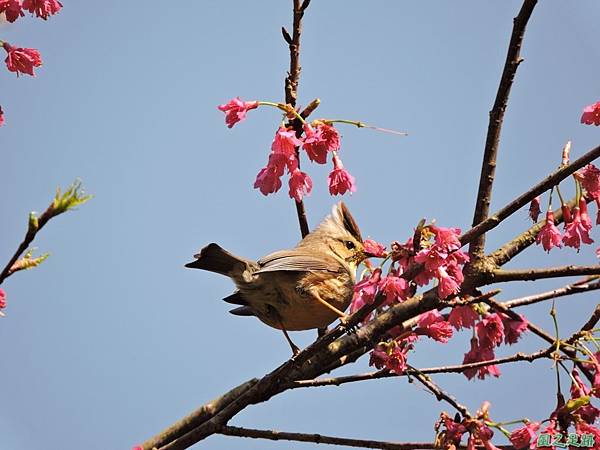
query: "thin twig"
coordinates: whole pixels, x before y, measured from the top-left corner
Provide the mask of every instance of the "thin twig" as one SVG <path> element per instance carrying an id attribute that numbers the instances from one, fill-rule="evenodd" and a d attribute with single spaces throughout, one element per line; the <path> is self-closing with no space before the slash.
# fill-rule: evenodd
<path id="1" fill-rule="evenodd" d="M 541 279 L 573 276 L 586 275 L 600 275 L 600 265 L 586 266 L 582 266 L 569 265 L 569 266 L 554 267 L 550 268 L 538 269 L 503 270 L 501 269 L 495 270 L 488 276 L 485 284 L 490 284 L 502 282 L 517 281 L 531 281 Z"/>
<path id="2" fill-rule="evenodd" d="M 461 404 L 452 396 L 443 390 L 429 377 L 418 370 L 411 367 L 411 368 L 406 371 L 408 376 L 416 379 L 430 390 L 436 397 L 438 401 L 445 401 L 459 411 L 463 417 L 470 418 L 471 414 L 465 406 Z"/>
<path id="3" fill-rule="evenodd" d="M 322 444 L 341 445 L 349 447 L 390 450 L 432 450 L 436 448 L 434 443 L 424 443 L 412 442 L 400 443 L 337 437 L 319 434 L 315 434 L 254 429 L 230 426 L 221 427 L 219 434 L 230 436 L 276 440 L 284 440 L 300 442 L 309 442 L 317 444 Z"/>
<path id="4" fill-rule="evenodd" d="M 503 304 L 508 308 L 514 308 L 532 304 L 551 299 L 600 289 L 600 281 L 595 281 L 591 283 L 587 280 L 583 280 L 575 283 L 564 286 L 564 287 L 541 293 L 528 296 L 526 296 L 503 302 Z"/>
<path id="5" fill-rule="evenodd" d="M 501 130 L 510 92 L 518 66 L 523 60 L 520 55 L 521 49 L 526 27 L 534 8 L 538 0 L 525 0 L 518 14 L 514 20 L 512 33 L 502 74 L 494 104 L 490 114 L 480 179 L 472 226 L 477 226 L 487 218 L 492 195 L 492 188 L 495 176 L 496 158 L 499 146 Z M 485 235 L 481 234 L 470 246 L 469 253 L 475 257 L 482 257 L 485 240 Z"/>

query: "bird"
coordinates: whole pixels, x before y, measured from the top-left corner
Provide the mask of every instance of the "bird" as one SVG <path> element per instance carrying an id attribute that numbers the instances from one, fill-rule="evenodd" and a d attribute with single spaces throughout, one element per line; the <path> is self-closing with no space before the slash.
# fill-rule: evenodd
<path id="1" fill-rule="evenodd" d="M 237 288 L 234 293 L 224 298 L 225 302 L 239 306 L 229 311 L 236 316 L 254 316 L 269 326 L 281 330 L 295 355 L 300 351 L 290 338 L 288 332 L 324 328 L 337 319 L 344 325 L 348 317 L 344 312 L 352 301 L 357 266 L 372 254 L 366 252 L 358 225 L 343 202 L 333 205 L 331 213 L 313 231 L 308 234 L 292 249 L 276 251 L 255 261 L 237 256 L 227 251 L 215 243 L 210 243 L 194 255 L 195 260 L 185 265 L 189 268 L 200 269 L 224 275 L 230 278 Z"/>

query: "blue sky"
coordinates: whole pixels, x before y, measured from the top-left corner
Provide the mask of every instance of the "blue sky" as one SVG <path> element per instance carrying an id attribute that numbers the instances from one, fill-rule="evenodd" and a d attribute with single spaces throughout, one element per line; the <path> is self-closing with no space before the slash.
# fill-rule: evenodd
<path id="1" fill-rule="evenodd" d="M 254 258 L 295 244 L 300 238 L 294 207 L 285 191 L 266 198 L 251 188 L 257 171 L 264 165 L 280 115 L 273 109 L 252 110 L 247 121 L 229 130 L 216 106 L 237 95 L 247 99 L 281 101 L 289 56 L 279 31 L 291 22 L 291 1 L 238 2 L 180 2 L 139 1 L 65 2 L 61 13 L 46 22 L 26 18 L 0 28 L 0 39 L 41 50 L 44 63 L 35 79 L 0 71 L 6 125 L 0 131 L 3 166 L 1 208 L 0 260 L 8 260 L 23 235 L 29 210 L 43 211 L 58 185 L 65 186 L 79 176 L 94 199 L 82 208 L 53 220 L 34 243 L 40 252 L 51 251 L 51 257 L 36 271 L 17 274 L 4 284 L 10 306 L 0 324 L 3 392 L 0 410 L 0 448 L 13 450 L 50 449 L 127 449 L 242 381 L 264 374 L 290 356 L 281 334 L 252 319 L 233 317 L 220 299 L 232 292 L 232 284 L 223 277 L 182 267 L 199 248 L 213 241 L 238 254 Z M 422 216 L 465 229 L 470 225 L 487 125 L 518 2 L 313 1 L 305 17 L 299 102 L 304 105 L 317 96 L 323 101 L 315 117 L 342 117 L 410 132 L 405 138 L 345 126 L 340 156 L 357 181 L 358 191 L 346 200 L 364 234 L 383 242 L 406 239 Z M 532 16 L 503 131 L 492 209 L 500 207 L 558 166 L 564 141 L 572 140 L 574 158 L 600 143 L 600 130 L 578 124 L 582 107 L 600 99 L 600 51 L 596 43 L 600 4 L 591 0 L 575 2 L 541 1 Z M 398 441 L 432 440 L 435 417 L 449 408 L 415 385 L 403 379 L 286 393 L 265 404 L 249 408 L 230 422 L 235 425 Z M 473 410 L 490 399 L 493 419 L 546 418 L 554 404 L 554 374 L 548 361 L 504 368 L 501 379 L 474 383 L 457 374 L 434 378 Z M 423 341 L 409 361 L 418 368 L 461 362 L 469 337 L 461 334 L 446 346 Z M 594 246 L 577 254 L 569 249 L 547 255 L 535 247 L 511 263 L 512 267 L 595 263 Z M 311 228 L 323 218 L 336 200 L 327 194 L 327 168 L 304 164 L 316 184 L 306 203 Z M 596 303 L 595 295 L 583 295 L 559 301 L 560 331 L 566 335 L 580 325 Z M 228 449 L 313 448 L 308 444 L 286 444 L 214 436 L 197 448 Z M 529 225 L 523 210 L 488 236 L 490 250 Z M 558 280 L 505 286 L 501 300 L 565 284 Z M 547 304 L 526 311 L 540 326 L 551 329 Z M 544 345 L 531 336 L 513 348 L 500 349 L 499 354 L 534 350 Z M 314 339 L 315 332 L 301 332 L 292 337 L 304 346 Z M 366 357 L 342 373 L 368 371 Z"/>

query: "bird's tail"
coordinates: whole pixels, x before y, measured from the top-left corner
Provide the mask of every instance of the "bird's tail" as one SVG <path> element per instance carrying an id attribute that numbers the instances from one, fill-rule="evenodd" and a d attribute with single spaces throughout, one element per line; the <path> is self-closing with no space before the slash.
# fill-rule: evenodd
<path id="1" fill-rule="evenodd" d="M 245 272 L 252 269 L 257 264 L 252 261 L 238 257 L 228 252 L 215 243 L 212 243 L 201 249 L 200 253 L 193 256 L 197 259 L 185 265 L 185 267 L 205 270 L 217 273 L 237 279 L 243 276 Z"/>

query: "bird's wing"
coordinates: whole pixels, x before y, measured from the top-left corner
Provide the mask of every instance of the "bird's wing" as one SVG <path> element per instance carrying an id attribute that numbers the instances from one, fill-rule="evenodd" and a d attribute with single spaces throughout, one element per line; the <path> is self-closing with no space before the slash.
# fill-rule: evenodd
<path id="1" fill-rule="evenodd" d="M 320 255 L 316 256 L 307 253 L 303 253 L 296 250 L 284 250 L 273 253 L 262 258 L 258 262 L 261 269 L 254 273 L 261 273 L 277 271 L 325 271 L 337 273 L 343 270 L 339 262 L 327 255 Z"/>

